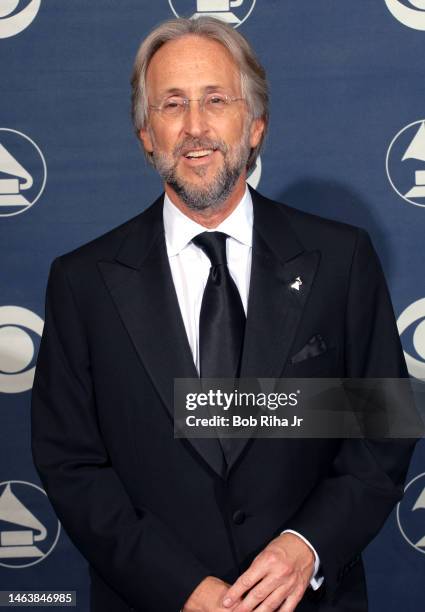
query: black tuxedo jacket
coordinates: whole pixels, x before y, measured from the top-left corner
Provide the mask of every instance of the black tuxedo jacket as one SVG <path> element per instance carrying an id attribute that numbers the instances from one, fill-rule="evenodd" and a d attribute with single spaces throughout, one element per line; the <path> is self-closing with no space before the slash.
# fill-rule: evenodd
<path id="1" fill-rule="evenodd" d="M 408 441 L 258 439 L 240 441 L 226 477 L 220 476 L 218 440 L 179 440 L 173 438 L 173 378 L 197 377 L 179 308 L 166 253 L 162 214 L 162 197 L 145 212 L 96 240 L 54 261 L 48 282 L 45 326 L 40 349 L 33 392 L 32 411 L 34 460 L 47 493 L 67 533 L 90 563 L 92 611 L 119 612 L 131 609 L 146 612 L 177 612 L 198 583 L 209 574 L 233 582 L 272 538 L 288 527 L 298 531 L 312 543 L 320 557 L 326 585 L 315 593 L 309 588 L 298 608 L 301 612 L 311 610 L 363 611 L 368 608 L 360 553 L 378 531 L 400 497 L 413 445 Z M 316 217 L 273 202 L 253 191 L 254 215 L 252 269 L 241 377 L 406 377 L 405 365 L 389 296 L 377 257 L 364 230 Z M 300 275 L 303 285 L 299 293 L 290 289 L 290 284 Z M 320 351 L 308 349 L 319 335 Z"/>

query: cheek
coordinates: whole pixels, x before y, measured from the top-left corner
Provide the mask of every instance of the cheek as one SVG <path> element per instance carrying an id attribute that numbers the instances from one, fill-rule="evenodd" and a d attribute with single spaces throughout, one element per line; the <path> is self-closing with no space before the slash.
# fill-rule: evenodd
<path id="1" fill-rule="evenodd" d="M 152 140 L 156 149 L 169 153 L 171 153 L 178 142 L 178 130 L 170 127 L 164 126 L 156 126 L 151 129 Z"/>
<path id="2" fill-rule="evenodd" d="M 244 120 L 240 115 L 236 115 L 232 118 L 233 120 L 229 121 L 225 131 L 223 131 L 223 139 L 229 144 L 233 146 L 238 145 L 244 140 L 245 128 Z"/>

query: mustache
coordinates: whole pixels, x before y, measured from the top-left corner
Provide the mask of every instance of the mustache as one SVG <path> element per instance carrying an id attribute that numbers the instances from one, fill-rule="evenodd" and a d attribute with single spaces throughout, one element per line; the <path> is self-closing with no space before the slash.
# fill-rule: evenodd
<path id="1" fill-rule="evenodd" d="M 220 140 L 215 140 L 207 138 L 186 138 L 174 148 L 173 152 L 174 156 L 178 157 L 182 155 L 185 155 L 194 149 L 207 149 L 218 150 L 225 154 L 228 152 L 228 147 L 224 141 Z"/>

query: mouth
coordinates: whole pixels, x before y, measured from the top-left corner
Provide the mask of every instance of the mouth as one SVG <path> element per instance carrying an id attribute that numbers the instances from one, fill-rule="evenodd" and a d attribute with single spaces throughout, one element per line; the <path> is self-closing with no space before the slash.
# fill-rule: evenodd
<path id="1" fill-rule="evenodd" d="M 205 148 L 203 149 L 193 149 L 188 151 L 183 154 L 184 159 L 191 165 L 197 165 L 201 164 L 206 163 L 211 160 L 214 154 L 216 153 L 217 149 L 212 149 Z"/>

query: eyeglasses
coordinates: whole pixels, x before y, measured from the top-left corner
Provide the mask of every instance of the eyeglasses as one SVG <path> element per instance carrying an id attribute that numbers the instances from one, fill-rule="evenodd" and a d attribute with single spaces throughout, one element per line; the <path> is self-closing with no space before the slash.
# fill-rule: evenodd
<path id="1" fill-rule="evenodd" d="M 194 99 L 190 99 L 180 96 L 173 96 L 162 101 L 159 106 L 149 105 L 149 107 L 157 111 L 166 118 L 179 118 L 184 116 L 189 106 L 190 102 L 198 101 L 201 112 L 205 112 L 208 116 L 216 117 L 225 114 L 231 107 L 234 102 L 245 99 L 240 97 L 232 97 L 225 94 L 217 93 L 207 93 L 200 98 Z"/>

